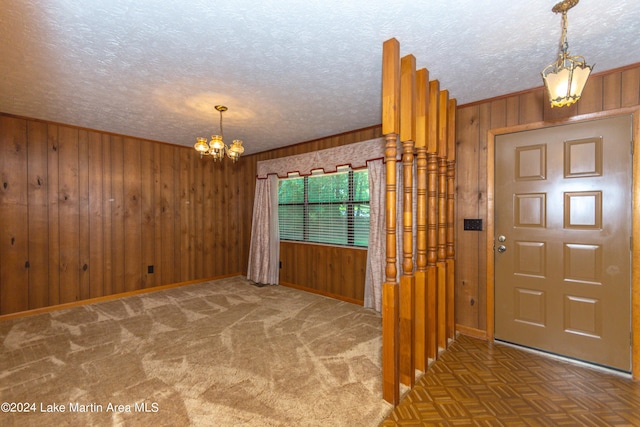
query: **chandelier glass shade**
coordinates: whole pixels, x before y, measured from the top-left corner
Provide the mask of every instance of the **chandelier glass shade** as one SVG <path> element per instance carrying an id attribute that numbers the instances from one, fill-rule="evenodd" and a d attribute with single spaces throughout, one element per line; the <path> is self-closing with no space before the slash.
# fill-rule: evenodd
<path id="1" fill-rule="evenodd" d="M 206 138 L 200 137 L 196 138 L 197 141 L 194 147 L 200 154 L 201 158 L 206 155 L 212 157 L 214 161 L 223 160 L 225 155 L 231 159 L 235 163 L 244 152 L 243 142 L 240 140 L 233 140 L 232 144 L 228 146 L 223 142 L 222 119 L 222 113 L 228 110 L 227 106 L 218 105 L 214 107 L 220 114 L 220 135 L 213 135 L 208 143 Z"/>
<path id="2" fill-rule="evenodd" d="M 556 13 L 562 13 L 562 32 L 559 49 L 558 59 L 553 63 L 547 66 L 542 72 L 542 76 L 549 98 L 552 107 L 561 107 L 571 105 L 579 100 L 590 74 L 592 70 L 592 66 L 587 65 L 583 57 L 579 56 L 572 56 L 568 54 L 567 29 L 567 11 L 578 3 L 579 0 L 565 0 L 553 6 L 552 11 Z"/>

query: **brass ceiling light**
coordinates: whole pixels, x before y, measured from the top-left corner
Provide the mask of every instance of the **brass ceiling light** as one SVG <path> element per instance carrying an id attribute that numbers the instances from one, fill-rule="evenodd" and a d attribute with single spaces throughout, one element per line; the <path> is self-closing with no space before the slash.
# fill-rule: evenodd
<path id="1" fill-rule="evenodd" d="M 233 140 L 232 144 L 228 147 L 223 141 L 222 118 L 222 113 L 228 110 L 227 106 L 217 105 L 214 107 L 220 114 L 220 135 L 213 135 L 208 144 L 206 138 L 198 137 L 194 148 L 199 152 L 201 158 L 206 155 L 212 156 L 214 161 L 223 160 L 225 153 L 234 163 L 237 161 L 244 151 L 241 140 Z"/>
<path id="2" fill-rule="evenodd" d="M 559 49 L 558 59 L 553 63 L 547 66 L 542 72 L 542 76 L 549 98 L 552 107 L 561 107 L 571 105 L 579 100 L 585 85 L 592 70 L 592 66 L 588 66 L 582 56 L 570 56 L 568 52 L 567 31 L 567 11 L 577 4 L 580 0 L 565 0 L 557 4 L 551 9 L 555 13 L 562 13 L 562 32 Z"/>

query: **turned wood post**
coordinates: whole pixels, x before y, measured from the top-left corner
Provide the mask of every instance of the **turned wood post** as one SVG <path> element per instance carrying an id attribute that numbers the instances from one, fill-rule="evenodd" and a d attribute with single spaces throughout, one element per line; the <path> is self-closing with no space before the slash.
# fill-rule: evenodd
<path id="1" fill-rule="evenodd" d="M 386 262 L 385 273 L 386 277 L 382 292 L 382 364 L 383 398 L 396 406 L 399 402 L 399 350 L 398 346 L 399 336 L 398 326 L 399 312 L 399 295 L 397 282 L 396 249 L 396 172 L 397 140 L 399 129 L 400 90 L 400 50 L 398 41 L 392 38 L 384 42 L 383 47 L 382 88 L 382 132 L 385 136 L 386 186 L 386 203 L 385 207 L 386 225 Z"/>
<path id="2" fill-rule="evenodd" d="M 448 104 L 447 161 L 447 249 L 446 253 L 447 263 L 447 338 L 451 340 L 455 338 L 455 231 L 455 225 L 456 205 L 455 201 L 456 187 L 455 179 L 456 161 L 456 113 L 457 103 L 455 99 L 451 99 Z"/>
<path id="3" fill-rule="evenodd" d="M 448 145 L 447 134 L 448 126 L 447 122 L 448 116 L 448 90 L 442 90 L 439 94 L 438 157 L 438 211 L 437 228 L 438 232 L 437 269 L 438 327 L 437 326 L 438 345 L 439 351 L 447 348 L 447 274 L 446 255 L 447 233 L 447 154 Z"/>
<path id="4" fill-rule="evenodd" d="M 403 223 L 402 274 L 400 280 L 400 382 L 413 388 L 415 381 L 415 369 L 413 349 L 414 341 L 414 289 L 415 283 L 413 253 L 413 180 L 414 156 L 414 145 L 416 129 L 416 80 L 415 57 L 411 55 L 406 55 L 401 60 L 401 90 L 400 137 L 403 147 L 402 159 L 403 163 L 403 192 L 402 215 Z"/>
<path id="5" fill-rule="evenodd" d="M 437 177 L 438 167 L 437 153 L 438 149 L 439 98 L 439 82 L 435 80 L 429 82 L 429 113 L 427 153 L 427 270 L 426 274 L 427 290 L 427 355 L 429 359 L 435 360 L 437 353 L 437 237 L 437 199 L 438 181 Z"/>
<path id="6" fill-rule="evenodd" d="M 426 346 L 427 338 L 427 289 L 426 280 L 427 258 L 427 141 L 429 98 L 428 83 L 429 75 L 427 69 L 419 69 L 416 74 L 416 87 L 417 91 L 416 104 L 416 195 L 416 265 L 414 294 L 415 304 L 415 313 L 414 334 L 415 338 L 414 349 L 414 356 L 415 368 L 425 372 L 428 366 Z"/>

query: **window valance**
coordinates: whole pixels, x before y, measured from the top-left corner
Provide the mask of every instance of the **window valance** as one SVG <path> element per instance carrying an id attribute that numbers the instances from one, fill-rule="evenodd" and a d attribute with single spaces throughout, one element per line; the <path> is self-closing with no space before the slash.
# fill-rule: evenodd
<path id="1" fill-rule="evenodd" d="M 322 170 L 326 172 L 335 172 L 341 166 L 349 165 L 353 169 L 363 168 L 367 166 L 367 162 L 384 158 L 385 140 L 381 137 L 357 143 L 295 155 L 257 162 L 257 179 L 265 179 L 269 175 L 276 175 L 281 178 L 287 177 L 289 173 L 298 173 L 302 176 L 311 174 L 312 170 Z"/>

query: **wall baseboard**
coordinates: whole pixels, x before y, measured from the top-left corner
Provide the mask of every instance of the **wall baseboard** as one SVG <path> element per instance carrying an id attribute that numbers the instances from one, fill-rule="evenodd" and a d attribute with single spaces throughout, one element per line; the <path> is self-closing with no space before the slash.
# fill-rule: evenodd
<path id="1" fill-rule="evenodd" d="M 135 295 L 158 291 L 200 283 L 208 281 L 216 280 L 243 275 L 240 273 L 233 273 L 209 278 L 180 282 L 148 288 L 140 289 L 132 291 L 93 298 L 55 305 L 40 308 L 2 315 L 0 315 L 0 322 L 7 320 L 29 316 L 49 312 L 100 302 L 108 301 Z"/>
<path id="2" fill-rule="evenodd" d="M 464 325 L 456 324 L 456 330 L 461 334 L 475 338 L 481 339 L 484 340 L 488 340 L 487 332 L 485 331 L 470 327 Z"/>
<path id="3" fill-rule="evenodd" d="M 354 304 L 362 306 L 364 305 L 364 301 L 351 298 L 319 290 L 299 285 L 294 284 L 287 282 L 280 281 L 279 285 L 296 289 L 308 292 L 317 294 L 335 299 Z"/>

